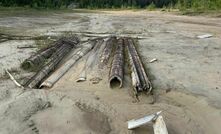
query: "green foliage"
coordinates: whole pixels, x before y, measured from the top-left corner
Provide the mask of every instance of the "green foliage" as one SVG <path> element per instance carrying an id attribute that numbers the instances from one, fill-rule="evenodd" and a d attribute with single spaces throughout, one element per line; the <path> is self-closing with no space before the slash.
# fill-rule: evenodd
<path id="1" fill-rule="evenodd" d="M 158 7 L 162 7 L 171 3 L 173 3 L 174 0 L 1 0 L 0 5 L 3 6 L 28 6 L 36 8 L 38 7 L 49 8 L 59 8 L 63 6 L 66 7 L 72 3 L 76 3 L 82 8 L 129 8 L 127 7 L 134 8 L 143 8 L 152 3 Z"/>
<path id="2" fill-rule="evenodd" d="M 221 0 L 0 0 L 0 6 L 17 6 L 39 8 L 59 8 L 66 7 L 72 3 L 78 4 L 77 5 L 81 8 L 88 8 L 92 9 L 105 8 L 127 8 L 131 9 L 138 8 L 144 8 L 146 7 L 151 10 L 157 7 L 158 8 L 171 8 L 171 7 L 180 9 L 181 10 L 191 9 L 199 11 L 202 10 L 217 10 L 221 9 Z"/>
<path id="3" fill-rule="evenodd" d="M 156 7 L 156 5 L 152 2 L 151 4 L 147 6 L 147 9 L 151 11 L 155 9 Z"/>
<path id="4" fill-rule="evenodd" d="M 217 10 L 221 9 L 221 0 L 178 0 L 177 3 L 176 7 L 182 10 L 192 9 L 198 11 L 213 10 Z"/>
<path id="5" fill-rule="evenodd" d="M 69 5 L 72 0 L 1 0 L 0 5 L 3 6 L 7 6 L 5 7 L 12 6 L 29 6 L 35 8 L 41 7 L 42 8 L 60 8 L 60 7 Z"/>

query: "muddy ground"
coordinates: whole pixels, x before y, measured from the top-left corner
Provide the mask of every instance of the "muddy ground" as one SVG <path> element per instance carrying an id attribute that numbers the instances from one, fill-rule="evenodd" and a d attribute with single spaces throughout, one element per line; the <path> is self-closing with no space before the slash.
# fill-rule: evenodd
<path id="1" fill-rule="evenodd" d="M 127 130 L 127 126 L 126 121 L 144 116 L 162 110 L 164 118 L 170 134 L 219 134 L 221 121 L 221 22 L 221 18 L 205 16 L 183 16 L 172 13 L 153 11 L 89 11 L 75 10 L 66 12 L 58 11 L 31 11 L 27 10 L 15 11 L 4 10 L 0 12 L 0 33 L 20 36 L 37 37 L 47 37 L 42 41 L 30 39 L 28 40 L 10 40 L 0 43 L 0 72 L 1 76 L 0 85 L 0 133 L 3 134 L 70 134 L 74 133 L 79 134 L 118 134 L 131 133 L 140 134 L 153 133 L 151 124 L 142 127 L 132 131 Z M 154 87 L 153 91 L 154 95 L 150 96 L 143 94 L 139 97 L 140 102 L 136 102 L 131 92 L 131 85 L 129 74 L 125 79 L 123 89 L 109 89 L 107 79 L 108 69 L 104 69 L 101 73 L 96 70 L 92 70 L 87 81 L 83 83 L 76 83 L 75 81 L 81 70 L 84 58 L 77 63 L 58 83 L 56 83 L 52 89 L 44 90 L 28 90 L 24 91 L 16 87 L 13 82 L 4 75 L 4 69 L 10 69 L 16 78 L 30 74 L 19 68 L 21 62 L 35 52 L 39 47 L 39 43 L 43 45 L 54 38 L 66 34 L 78 34 L 82 39 L 86 39 L 90 36 L 100 36 L 109 35 L 130 36 L 140 38 L 138 49 L 146 68 L 148 74 Z M 196 36 L 210 33 L 214 36 L 211 38 L 201 39 L 197 39 Z M 97 84 L 92 84 L 91 79 L 98 76 L 103 79 Z M 36 46 L 36 48 L 22 48 L 18 47 L 27 45 Z M 152 58 L 157 58 L 158 62 L 148 63 Z M 155 100 L 154 104 L 151 103 Z"/>

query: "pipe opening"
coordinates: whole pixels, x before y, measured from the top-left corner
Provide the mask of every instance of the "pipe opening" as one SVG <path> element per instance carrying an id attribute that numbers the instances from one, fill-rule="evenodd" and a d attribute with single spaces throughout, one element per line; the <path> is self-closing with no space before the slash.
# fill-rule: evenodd
<path id="1" fill-rule="evenodd" d="M 117 77 L 113 77 L 110 81 L 110 87 L 113 88 L 121 88 L 122 86 L 122 80 L 121 79 Z"/>
<path id="2" fill-rule="evenodd" d="M 42 83 L 39 87 L 39 89 L 47 89 L 52 87 L 53 85 L 52 84 L 48 82 L 46 82 Z"/>
<path id="3" fill-rule="evenodd" d="M 23 69 L 27 70 L 33 67 L 34 66 L 32 62 L 30 61 L 26 61 L 22 63 L 21 66 Z"/>

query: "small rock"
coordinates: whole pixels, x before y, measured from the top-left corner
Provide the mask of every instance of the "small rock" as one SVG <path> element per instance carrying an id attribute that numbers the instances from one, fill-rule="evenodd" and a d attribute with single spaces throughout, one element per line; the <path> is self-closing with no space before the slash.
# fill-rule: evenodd
<path id="1" fill-rule="evenodd" d="M 29 128 L 30 127 L 34 126 L 34 124 L 33 120 L 29 120 L 31 121 L 28 123 Z"/>
<path id="2" fill-rule="evenodd" d="M 96 100 L 100 100 L 100 99 L 97 95 L 95 98 Z"/>
<path id="3" fill-rule="evenodd" d="M 166 89 L 166 93 L 172 92 L 171 91 L 171 89 Z"/>

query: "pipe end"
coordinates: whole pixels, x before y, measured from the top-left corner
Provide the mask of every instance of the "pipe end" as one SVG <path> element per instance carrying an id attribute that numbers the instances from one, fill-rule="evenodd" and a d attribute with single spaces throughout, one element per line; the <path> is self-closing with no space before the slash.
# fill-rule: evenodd
<path id="1" fill-rule="evenodd" d="M 121 78 L 118 76 L 112 76 L 109 81 L 109 84 L 110 88 L 118 88 L 116 87 L 121 88 L 122 88 L 123 84 L 122 78 Z"/>

